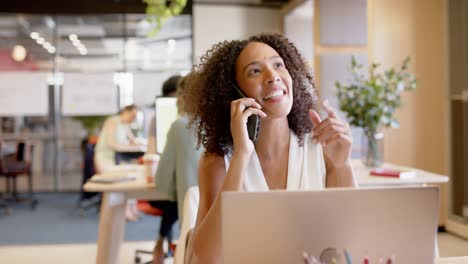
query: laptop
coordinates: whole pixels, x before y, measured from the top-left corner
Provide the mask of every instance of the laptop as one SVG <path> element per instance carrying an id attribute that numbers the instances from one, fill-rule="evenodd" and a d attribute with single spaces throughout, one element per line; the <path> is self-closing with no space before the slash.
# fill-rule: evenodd
<path id="1" fill-rule="evenodd" d="M 245 263 L 305 263 L 305 257 L 311 262 L 322 259 L 325 263 L 367 263 L 386 263 L 411 264 L 422 263 L 426 264 L 434 263 L 438 222 L 438 187 L 405 187 L 401 188 L 378 188 L 358 189 L 340 188 L 315 191 L 306 191 L 288 192 L 284 191 L 262 192 L 225 192 L 222 196 L 222 239 L 224 264 Z"/>

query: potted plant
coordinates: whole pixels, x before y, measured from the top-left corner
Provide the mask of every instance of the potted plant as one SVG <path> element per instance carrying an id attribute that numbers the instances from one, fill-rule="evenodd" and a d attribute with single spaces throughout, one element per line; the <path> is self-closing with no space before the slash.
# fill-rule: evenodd
<path id="1" fill-rule="evenodd" d="M 99 127 L 100 127 L 107 117 L 108 116 L 104 116 L 98 115 L 100 116 L 74 116 L 73 119 L 80 121 L 83 127 L 87 132 L 87 141 L 89 142 L 96 143 L 98 132 Z"/>
<path id="2" fill-rule="evenodd" d="M 394 118 L 394 114 L 397 108 L 401 106 L 401 93 L 404 91 L 414 90 L 417 84 L 415 76 L 408 71 L 410 57 L 405 58 L 399 68 L 392 68 L 382 71 L 377 71 L 380 65 L 376 63 L 372 63 L 369 67 L 367 72 L 362 64 L 358 64 L 353 56 L 351 60 L 351 71 L 352 79 L 350 83 L 345 85 L 339 82 L 335 83 L 340 108 L 346 115 L 350 124 L 354 126 L 363 128 L 364 133 L 363 156 L 364 164 L 369 167 L 379 167 L 383 162 L 383 132 L 381 131 L 383 127 L 388 127 L 399 128 L 399 122 Z"/>

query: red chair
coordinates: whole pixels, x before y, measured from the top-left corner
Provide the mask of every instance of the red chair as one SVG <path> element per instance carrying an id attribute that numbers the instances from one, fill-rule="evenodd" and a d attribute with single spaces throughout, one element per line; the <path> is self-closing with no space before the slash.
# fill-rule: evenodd
<path id="1" fill-rule="evenodd" d="M 148 215 L 155 216 L 161 216 L 163 215 L 163 211 L 157 208 L 151 206 L 148 201 L 140 200 L 137 201 L 137 206 L 138 210 Z M 138 248 L 135 252 L 135 263 L 141 263 L 141 259 L 140 255 L 143 254 L 148 254 L 152 255 L 153 251 L 143 250 L 139 250 Z M 176 246 L 176 244 L 172 243 L 169 246 L 170 251 L 175 252 Z M 146 264 L 150 264 L 153 262 L 151 261 L 144 263 Z"/>
<path id="2" fill-rule="evenodd" d="M 32 209 L 35 209 L 39 201 L 34 197 L 33 188 L 32 174 L 33 146 L 30 142 L 20 141 L 17 144 L 16 152 L 12 155 L 0 158 L 0 176 L 5 177 L 6 179 L 6 192 L 11 197 L 7 197 L 16 202 L 20 202 L 29 203 Z M 18 193 L 17 186 L 17 179 L 22 176 L 26 176 L 28 183 L 28 198 L 21 198 Z"/>

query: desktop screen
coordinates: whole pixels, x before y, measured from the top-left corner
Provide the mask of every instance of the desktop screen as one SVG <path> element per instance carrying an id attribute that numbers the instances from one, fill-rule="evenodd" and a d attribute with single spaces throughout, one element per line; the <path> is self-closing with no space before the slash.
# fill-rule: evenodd
<path id="1" fill-rule="evenodd" d="M 176 120 L 177 116 L 177 104 L 176 106 L 177 99 L 172 97 L 160 97 L 155 99 L 155 109 L 156 127 L 157 153 L 162 153 L 166 142 L 168 132 L 172 123 Z"/>

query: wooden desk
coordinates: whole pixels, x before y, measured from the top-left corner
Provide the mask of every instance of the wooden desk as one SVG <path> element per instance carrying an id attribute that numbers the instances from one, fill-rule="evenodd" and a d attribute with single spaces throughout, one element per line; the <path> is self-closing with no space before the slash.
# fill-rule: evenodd
<path id="1" fill-rule="evenodd" d="M 102 192 L 102 201 L 99 219 L 99 225 L 97 257 L 96 264 L 114 264 L 118 263 L 119 251 L 123 238 L 125 223 L 125 210 L 127 199 L 162 200 L 168 199 L 167 197 L 157 192 L 154 184 L 149 184 L 145 182 L 145 178 L 141 170 L 128 170 L 130 171 L 112 172 L 110 174 L 122 173 L 124 175 L 130 173 L 135 176 L 137 180 L 128 182 L 114 183 L 99 183 L 87 182 L 84 186 L 84 190 L 88 192 Z M 102 174 L 93 176 L 101 176 Z M 121 166 L 124 168 L 125 164 Z"/>

